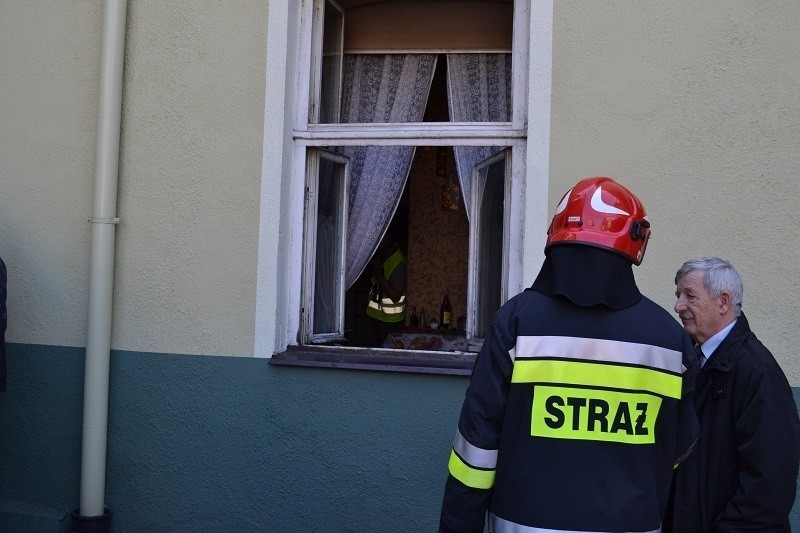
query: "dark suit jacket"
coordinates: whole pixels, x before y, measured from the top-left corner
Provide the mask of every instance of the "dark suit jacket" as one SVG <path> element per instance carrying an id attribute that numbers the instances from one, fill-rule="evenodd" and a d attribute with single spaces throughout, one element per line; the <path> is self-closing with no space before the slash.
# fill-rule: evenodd
<path id="1" fill-rule="evenodd" d="M 722 533 L 737 532 L 790 532 L 788 517 L 795 497 L 800 451 L 800 421 L 791 389 L 782 371 L 771 354 L 750 330 L 747 319 L 742 314 L 731 331 L 697 375 L 695 391 L 695 406 L 701 425 L 700 437 L 691 458 L 677 471 L 675 531 L 696 531 Z"/>

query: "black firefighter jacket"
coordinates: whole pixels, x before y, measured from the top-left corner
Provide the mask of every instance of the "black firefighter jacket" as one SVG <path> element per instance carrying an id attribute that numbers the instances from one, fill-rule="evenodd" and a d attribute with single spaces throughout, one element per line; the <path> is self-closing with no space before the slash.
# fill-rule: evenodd
<path id="1" fill-rule="evenodd" d="M 498 311 L 478 357 L 461 413 L 451 457 L 440 522 L 440 532 L 482 532 L 488 510 L 490 531 L 497 533 L 539 531 L 659 531 L 665 511 L 675 461 L 680 461 L 696 439 L 696 418 L 691 404 L 693 373 L 684 371 L 693 348 L 683 329 L 668 313 L 646 298 L 625 309 L 610 310 L 601 306 L 581 307 L 530 290 L 511 299 Z"/>
<path id="2" fill-rule="evenodd" d="M 745 532 L 789 532 L 788 516 L 795 497 L 800 451 L 800 422 L 790 386 L 774 358 L 750 330 L 747 318 L 742 314 L 729 334 L 696 376 L 695 406 L 700 420 L 701 433 L 695 450 L 678 472 L 676 502 L 675 531 L 696 531 L 722 533 Z"/>

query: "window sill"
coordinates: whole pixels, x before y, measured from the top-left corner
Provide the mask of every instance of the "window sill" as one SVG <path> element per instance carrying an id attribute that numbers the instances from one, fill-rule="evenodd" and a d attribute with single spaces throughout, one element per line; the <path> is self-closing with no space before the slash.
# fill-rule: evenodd
<path id="1" fill-rule="evenodd" d="M 270 360 L 270 365 L 364 370 L 406 373 L 471 376 L 477 354 L 466 352 L 446 352 L 336 347 L 306 346 L 289 346 L 285 351 L 274 355 Z"/>

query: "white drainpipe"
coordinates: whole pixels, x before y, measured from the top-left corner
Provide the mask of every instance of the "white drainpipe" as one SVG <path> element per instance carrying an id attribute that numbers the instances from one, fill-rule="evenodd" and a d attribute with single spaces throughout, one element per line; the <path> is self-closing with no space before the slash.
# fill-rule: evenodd
<path id="1" fill-rule="evenodd" d="M 104 5 L 98 103 L 93 208 L 91 223 L 91 249 L 87 338 L 85 370 L 80 501 L 80 516 L 95 517 L 104 515 L 109 379 L 114 260 L 115 245 L 116 215 L 123 67 L 127 0 L 105 0 Z"/>

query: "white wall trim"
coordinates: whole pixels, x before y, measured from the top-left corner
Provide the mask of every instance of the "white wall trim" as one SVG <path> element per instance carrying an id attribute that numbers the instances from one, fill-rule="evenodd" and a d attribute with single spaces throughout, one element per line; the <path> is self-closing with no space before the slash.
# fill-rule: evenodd
<path id="1" fill-rule="evenodd" d="M 546 239 L 546 230 L 548 226 L 550 131 L 552 92 L 552 55 L 553 0 L 531 0 L 528 87 L 528 138 L 526 159 L 525 202 L 526 207 L 523 263 L 524 267 L 523 277 L 525 285 L 530 285 L 537 275 L 544 257 L 543 251 Z"/>
<path id="2" fill-rule="evenodd" d="M 285 320 L 285 313 L 278 313 L 282 285 L 281 280 L 283 270 L 280 258 L 281 239 L 277 238 L 281 232 L 281 196 L 280 185 L 291 166 L 286 155 L 286 140 L 291 138 L 291 122 L 286 115 L 286 85 L 294 79 L 287 79 L 287 74 L 295 69 L 290 68 L 288 60 L 289 55 L 290 32 L 294 32 L 289 5 L 294 3 L 284 2 L 270 2 L 267 25 L 265 93 L 259 229 L 256 283 L 256 293 L 254 357 L 271 357 L 275 351 L 279 323 Z"/>

